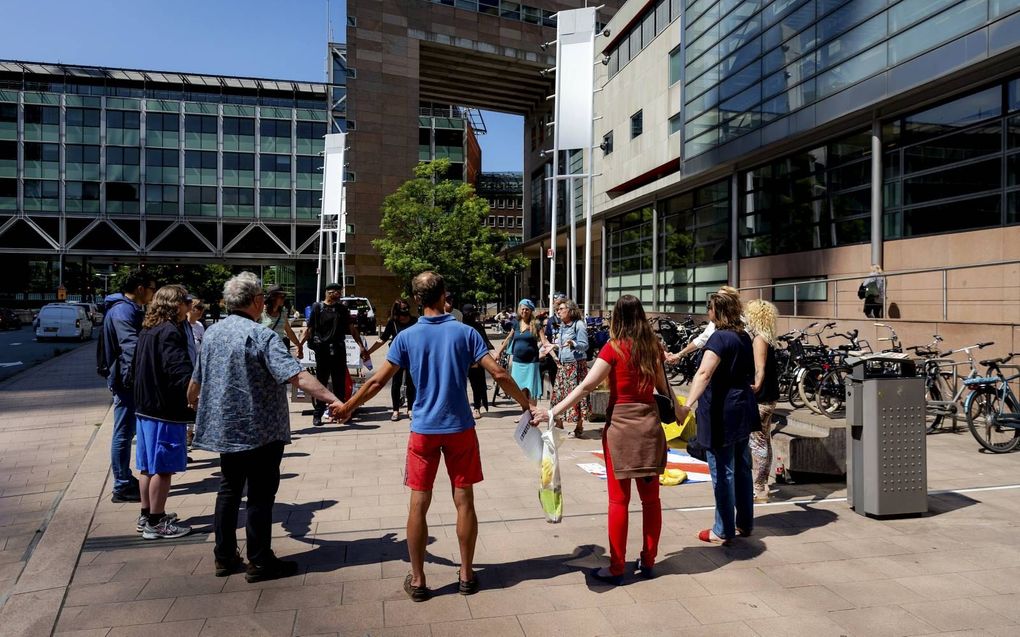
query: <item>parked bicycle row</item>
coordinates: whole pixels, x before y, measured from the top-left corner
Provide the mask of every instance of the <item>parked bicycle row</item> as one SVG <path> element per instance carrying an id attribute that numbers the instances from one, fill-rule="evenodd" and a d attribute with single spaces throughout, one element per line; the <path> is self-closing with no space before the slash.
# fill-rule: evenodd
<path id="1" fill-rule="evenodd" d="M 886 333 L 877 340 L 886 346 L 877 352 L 909 356 L 916 361 L 918 375 L 925 377 L 926 425 L 928 433 L 957 427 L 957 418 L 964 417 L 972 434 L 982 447 L 998 454 L 1020 448 L 1020 402 L 1009 384 L 1020 378 L 1020 365 L 1009 365 L 1015 355 L 975 361 L 974 352 L 991 346 L 994 342 L 981 342 L 954 349 L 943 349 L 943 338 L 936 333 L 928 344 L 903 347 L 893 325 L 874 323 Z M 832 418 L 845 417 L 846 380 L 851 372 L 851 359 L 876 352 L 869 342 L 860 338 L 859 330 L 836 331 L 836 322 L 821 323 L 815 322 L 777 337 L 776 354 L 780 393 L 795 409 L 805 409 Z M 698 324 L 690 317 L 678 322 L 666 317 L 655 317 L 652 323 L 670 357 L 665 368 L 673 384 L 689 384 L 697 368 L 697 356 L 687 354 L 698 351 L 696 341 L 708 325 Z M 959 354 L 965 355 L 965 362 L 952 358 Z M 1007 374 L 1003 369 L 1014 370 L 1016 374 Z"/>

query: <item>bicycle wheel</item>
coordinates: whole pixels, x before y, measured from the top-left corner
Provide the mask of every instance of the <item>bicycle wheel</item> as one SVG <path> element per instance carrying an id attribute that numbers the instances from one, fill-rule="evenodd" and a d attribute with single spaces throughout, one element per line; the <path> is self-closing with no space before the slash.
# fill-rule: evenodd
<path id="1" fill-rule="evenodd" d="M 926 433 L 930 434 L 939 429 L 944 419 L 944 415 L 940 413 L 932 413 L 932 407 L 928 407 L 926 415 Z M 942 402 L 942 396 L 941 391 L 934 381 L 926 382 L 925 400 L 928 405 L 934 402 Z"/>
<path id="2" fill-rule="evenodd" d="M 1012 398 L 1008 398 L 1004 409 L 1002 403 L 1003 398 L 999 391 L 992 387 L 983 387 L 974 391 L 967 399 L 967 424 L 972 434 L 982 447 L 994 453 L 1006 453 L 1016 449 L 1020 442 L 1020 429 L 1000 425 L 995 422 L 997 416 L 1001 413 L 1020 415 L 1020 409 Z"/>
<path id="3" fill-rule="evenodd" d="M 820 365 L 807 368 L 801 375 L 798 384 L 798 391 L 801 399 L 806 406 L 814 413 L 821 413 L 816 404 L 815 397 L 819 383 L 826 372 Z"/>
<path id="4" fill-rule="evenodd" d="M 781 395 L 787 395 L 788 400 L 794 409 L 799 409 L 804 407 L 805 405 L 800 395 L 797 382 L 795 380 L 791 380 L 785 388 L 785 392 L 781 390 Z"/>
<path id="5" fill-rule="evenodd" d="M 842 417 L 844 413 L 846 394 L 845 381 L 848 371 L 840 366 L 831 370 L 822 377 L 816 390 L 816 405 L 821 413 L 833 419 Z"/>

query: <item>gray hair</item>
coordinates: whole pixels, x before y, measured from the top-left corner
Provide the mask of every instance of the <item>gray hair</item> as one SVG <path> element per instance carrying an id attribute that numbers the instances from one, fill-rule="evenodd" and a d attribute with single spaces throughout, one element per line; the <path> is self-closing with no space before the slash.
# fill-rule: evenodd
<path id="1" fill-rule="evenodd" d="M 255 301 L 256 296 L 263 293 L 262 281 L 254 273 L 246 271 L 231 278 L 224 284 L 223 293 L 223 299 L 228 313 L 252 305 Z"/>

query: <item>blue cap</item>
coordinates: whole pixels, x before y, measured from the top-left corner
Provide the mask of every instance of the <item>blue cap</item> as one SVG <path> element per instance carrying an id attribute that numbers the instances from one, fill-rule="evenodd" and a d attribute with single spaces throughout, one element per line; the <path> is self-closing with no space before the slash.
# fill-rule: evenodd
<path id="1" fill-rule="evenodd" d="M 523 306 L 531 310 L 535 310 L 535 305 L 530 299 L 524 298 L 519 301 L 518 306 L 519 307 Z"/>

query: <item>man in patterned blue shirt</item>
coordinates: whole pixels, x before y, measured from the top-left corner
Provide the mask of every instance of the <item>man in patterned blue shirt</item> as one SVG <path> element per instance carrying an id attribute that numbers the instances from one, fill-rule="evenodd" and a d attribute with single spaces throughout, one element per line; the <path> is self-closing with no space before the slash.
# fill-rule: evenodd
<path id="1" fill-rule="evenodd" d="M 338 399 L 311 375 L 304 371 L 275 332 L 259 323 L 265 304 L 263 288 L 258 278 L 250 272 L 244 272 L 227 281 L 224 287 L 224 300 L 230 315 L 209 328 L 206 332 L 188 391 L 188 401 L 196 410 L 196 432 L 192 446 L 221 454 L 221 482 L 215 505 L 215 574 L 222 577 L 240 571 L 243 563 L 237 548 L 236 529 L 242 492 L 247 484 L 246 527 L 248 565 L 245 580 L 255 582 L 290 576 L 297 572 L 297 563 L 278 559 L 271 549 L 272 511 L 280 480 L 280 467 L 284 445 L 290 443 L 290 426 L 286 384 L 294 384 L 314 398 L 340 406 Z"/>

